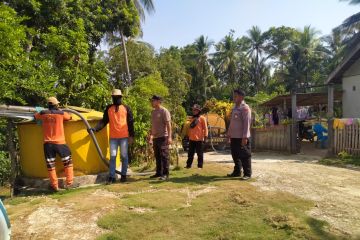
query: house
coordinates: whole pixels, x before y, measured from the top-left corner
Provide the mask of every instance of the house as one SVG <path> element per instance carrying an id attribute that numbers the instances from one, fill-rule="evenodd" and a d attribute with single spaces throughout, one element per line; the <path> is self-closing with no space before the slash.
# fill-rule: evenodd
<path id="1" fill-rule="evenodd" d="M 341 84 L 343 92 L 342 98 L 342 102 L 343 118 L 360 118 L 360 37 L 357 37 L 354 43 L 350 45 L 348 52 L 345 56 L 342 61 L 338 66 L 329 76 L 326 82 L 329 86 L 329 88 L 335 84 Z M 329 100 L 329 104 L 331 100 L 331 96 Z"/>

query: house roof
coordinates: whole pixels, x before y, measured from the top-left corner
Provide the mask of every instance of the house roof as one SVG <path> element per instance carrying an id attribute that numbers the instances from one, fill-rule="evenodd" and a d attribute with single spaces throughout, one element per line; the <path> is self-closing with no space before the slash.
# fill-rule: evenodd
<path id="1" fill-rule="evenodd" d="M 327 84 L 334 83 L 341 83 L 342 81 L 342 77 L 345 72 L 360 58 L 360 34 L 357 34 L 359 35 L 355 36 L 353 41 L 350 45 L 346 55 L 345 56 L 342 61 L 330 75 L 326 81 Z"/>
<path id="2" fill-rule="evenodd" d="M 328 94 L 326 93 L 298 93 L 297 96 L 297 106 L 316 106 L 321 104 L 322 105 L 328 104 Z M 282 95 L 275 97 L 272 99 L 260 105 L 263 107 L 272 107 L 283 106 L 284 102 L 285 101 L 286 101 L 286 105 L 287 107 L 291 107 L 291 96 L 292 95 L 288 94 L 286 95 Z M 334 101 L 341 101 L 342 99 L 342 91 L 335 91 L 334 94 Z"/>

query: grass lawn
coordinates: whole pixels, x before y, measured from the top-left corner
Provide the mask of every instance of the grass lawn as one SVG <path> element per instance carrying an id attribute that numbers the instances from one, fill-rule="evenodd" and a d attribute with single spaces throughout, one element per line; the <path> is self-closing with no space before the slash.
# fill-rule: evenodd
<path id="1" fill-rule="evenodd" d="M 328 223 L 306 216 L 306 211 L 312 208 L 314 204 L 285 193 L 262 192 L 247 182 L 242 182 L 238 179 L 230 179 L 222 177 L 231 169 L 214 165 L 208 165 L 202 170 L 195 169 L 188 171 L 182 170 L 172 172 L 171 181 L 164 183 L 155 181 L 141 182 L 142 187 L 138 188 L 137 183 L 128 185 L 134 190 L 144 192 L 137 194 L 129 194 L 120 199 L 116 210 L 98 220 L 98 225 L 111 232 L 98 238 L 102 240 L 109 239 L 250 239 L 338 239 L 342 237 L 328 233 Z M 107 189 L 111 191 L 121 192 L 123 187 L 118 184 Z M 131 209 L 139 209 L 142 211 L 131 211 Z"/>
<path id="2" fill-rule="evenodd" d="M 106 231 L 103 235 L 98 236 L 97 240 L 124 239 L 214 239 L 222 240 L 229 239 L 344 239 L 346 237 L 332 231 L 327 223 L 308 216 L 306 212 L 315 206 L 313 202 L 304 200 L 284 192 L 265 192 L 259 190 L 248 182 L 243 182 L 238 179 L 230 179 L 223 176 L 231 170 L 229 166 L 224 166 L 216 164 L 207 164 L 203 170 L 196 169 L 172 171 L 170 182 L 160 182 L 156 180 L 150 180 L 146 177 L 130 178 L 130 182 L 126 184 L 118 184 L 80 189 L 47 195 L 51 199 L 56 199 L 57 206 L 65 206 L 64 204 L 76 203 L 76 214 L 80 216 L 83 211 L 95 211 L 105 204 L 112 204 L 112 208 L 97 220 L 97 225 Z M 10 216 L 12 220 L 21 219 L 25 212 L 31 212 L 39 206 L 43 206 L 49 201 L 45 198 L 17 197 L 13 199 L 6 199 L 4 203 L 11 205 Z M 119 197 L 107 199 L 105 195 L 95 199 L 92 194 L 99 190 L 112 193 Z"/>
<path id="3" fill-rule="evenodd" d="M 360 167 L 360 158 L 352 157 L 348 157 L 346 158 L 326 158 L 319 161 L 320 164 L 331 166 L 344 167 L 352 166 L 357 168 Z"/>

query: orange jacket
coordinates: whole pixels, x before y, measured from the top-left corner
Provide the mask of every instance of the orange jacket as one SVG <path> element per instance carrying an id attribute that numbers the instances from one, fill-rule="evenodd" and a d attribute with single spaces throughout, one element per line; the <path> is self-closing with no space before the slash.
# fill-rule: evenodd
<path id="1" fill-rule="evenodd" d="M 42 122 L 43 134 L 45 143 L 63 144 L 67 143 L 65 141 L 63 122 L 71 119 L 71 116 L 67 113 L 60 110 L 44 110 L 39 113 L 35 113 L 35 119 L 43 121 Z"/>
<path id="2" fill-rule="evenodd" d="M 104 113 L 103 119 L 100 121 L 96 128 L 97 132 L 103 128 L 108 124 L 109 124 L 110 130 L 110 138 L 123 138 L 134 137 L 134 122 L 132 113 L 129 107 L 125 105 L 118 105 L 120 106 L 113 105 L 109 105 L 106 109 Z"/>
<path id="3" fill-rule="evenodd" d="M 194 128 L 189 127 L 188 134 L 189 140 L 194 141 L 204 141 L 204 138 L 208 136 L 208 130 L 206 118 L 204 116 L 200 116 L 198 120 L 200 121 L 197 124 Z M 194 116 L 191 121 L 191 122 L 195 121 L 195 120 Z"/>

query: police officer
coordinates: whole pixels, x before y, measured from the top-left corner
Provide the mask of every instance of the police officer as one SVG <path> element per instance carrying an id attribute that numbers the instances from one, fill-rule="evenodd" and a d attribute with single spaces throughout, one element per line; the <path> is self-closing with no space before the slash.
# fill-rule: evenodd
<path id="1" fill-rule="evenodd" d="M 169 180 L 169 167 L 170 163 L 169 146 L 172 142 L 171 116 L 169 111 L 164 107 L 162 105 L 162 99 L 159 95 L 155 95 L 150 99 L 153 110 L 151 116 L 151 133 L 149 138 L 149 142 L 153 147 L 154 153 L 156 160 L 156 174 L 149 178 L 158 178 L 161 180 Z"/>
<path id="2" fill-rule="evenodd" d="M 241 177 L 241 168 L 243 168 L 244 174 L 241 180 L 247 180 L 251 178 L 252 171 L 251 168 L 251 154 L 250 137 L 251 115 L 251 111 L 250 107 L 244 102 L 245 92 L 239 89 L 233 91 L 233 99 L 235 104 L 232 110 L 230 124 L 227 134 L 231 144 L 231 152 L 233 160 L 235 165 L 232 173 L 227 175 L 230 177 Z"/>

